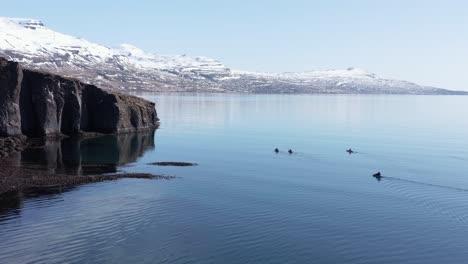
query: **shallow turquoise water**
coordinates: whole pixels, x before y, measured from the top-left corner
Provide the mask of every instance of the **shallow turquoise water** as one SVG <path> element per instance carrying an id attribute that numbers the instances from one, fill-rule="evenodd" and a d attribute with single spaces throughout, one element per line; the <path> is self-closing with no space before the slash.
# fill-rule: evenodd
<path id="1" fill-rule="evenodd" d="M 194 94 L 190 95 L 144 95 L 149 99 L 156 101 L 161 123 L 153 141 L 144 136 L 103 140 L 81 143 L 79 164 L 73 159 L 73 171 L 85 172 L 80 164 L 102 162 L 126 172 L 148 172 L 178 176 L 176 180 L 164 181 L 128 179 L 81 186 L 61 192 L 19 200 L 0 214 L 0 263 L 465 263 L 468 255 L 468 97 L 447 96 L 261 95 L 243 95 Z M 61 143 L 61 162 L 47 161 L 49 170 L 66 171 L 70 153 L 67 143 Z M 147 164 L 156 161 L 185 161 L 199 163 L 197 167 L 157 167 Z M 25 152 L 18 162 L 25 165 L 33 161 Z M 384 176 L 380 181 L 371 176 L 379 169 Z M 348 155 L 345 150 L 351 147 L 359 153 Z M 276 146 L 282 151 L 278 155 L 272 151 Z M 285 153 L 290 147 L 296 152 L 291 155 Z"/>

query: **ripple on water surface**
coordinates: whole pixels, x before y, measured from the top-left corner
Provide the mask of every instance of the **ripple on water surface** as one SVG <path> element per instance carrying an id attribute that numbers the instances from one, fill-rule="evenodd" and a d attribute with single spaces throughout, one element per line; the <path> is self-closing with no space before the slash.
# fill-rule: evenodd
<path id="1" fill-rule="evenodd" d="M 468 257 L 466 246 L 468 242 L 468 182 L 466 178 L 468 154 L 468 124 L 461 122 L 468 114 L 465 97 L 376 96 L 158 95 L 147 97 L 156 100 L 162 123 L 155 135 L 139 137 L 107 138 L 96 143 L 84 142 L 74 144 L 80 151 L 80 155 L 72 155 L 63 144 L 59 148 L 62 154 L 52 159 L 48 158 L 46 169 L 65 170 L 62 165 L 70 161 L 86 165 L 103 158 L 116 170 L 174 175 L 179 178 L 169 181 L 130 179 L 86 185 L 43 195 L 17 197 L 0 212 L 0 263 L 321 263 L 464 263 Z M 158 161 L 187 161 L 199 163 L 194 167 L 166 167 L 147 165 Z M 18 162 L 28 165 L 32 153 L 26 153 Z M 378 182 L 371 174 L 380 169 L 384 177 Z M 359 152 L 349 156 L 345 151 L 349 146 Z M 295 150 L 292 156 L 285 152 L 290 148 Z M 277 147 L 282 151 L 278 155 L 272 151 Z"/>

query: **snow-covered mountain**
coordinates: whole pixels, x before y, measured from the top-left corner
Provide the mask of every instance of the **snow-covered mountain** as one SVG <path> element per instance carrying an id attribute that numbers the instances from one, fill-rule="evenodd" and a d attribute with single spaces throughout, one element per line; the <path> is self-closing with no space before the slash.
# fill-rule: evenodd
<path id="1" fill-rule="evenodd" d="M 425 87 L 403 81 L 384 79 L 360 69 L 333 70 L 296 73 L 263 73 L 236 71 L 230 69 L 218 61 L 204 57 L 190 57 L 185 55 L 169 56 L 147 53 L 129 44 L 124 44 L 115 48 L 106 47 L 83 39 L 56 32 L 48 28 L 40 21 L 32 19 L 0 18 L 0 56 L 20 62 L 26 67 L 46 71 L 77 78 L 83 81 L 103 87 L 125 91 L 166 91 L 235 92 L 262 93 L 367 93 L 410 94 L 451 94 L 456 92 L 429 87 Z"/>

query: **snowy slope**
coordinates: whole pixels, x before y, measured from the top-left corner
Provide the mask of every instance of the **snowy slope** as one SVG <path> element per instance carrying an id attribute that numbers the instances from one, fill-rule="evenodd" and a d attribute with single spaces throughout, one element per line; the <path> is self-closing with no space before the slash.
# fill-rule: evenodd
<path id="1" fill-rule="evenodd" d="M 233 71 L 218 61 L 204 57 L 191 57 L 184 55 L 169 56 L 147 53 L 129 44 L 124 44 L 115 48 L 107 47 L 87 41 L 83 39 L 56 32 L 48 28 L 40 21 L 32 19 L 0 18 L 0 56 L 20 62 L 28 68 L 43 70 L 81 79 L 86 82 L 104 87 L 126 91 L 134 90 L 151 91 L 193 91 L 216 92 L 277 93 L 391 93 L 414 94 L 448 94 L 452 91 L 420 86 L 404 81 L 383 79 L 373 74 L 360 69 L 333 70 L 296 73 L 262 73 L 238 71 Z"/>

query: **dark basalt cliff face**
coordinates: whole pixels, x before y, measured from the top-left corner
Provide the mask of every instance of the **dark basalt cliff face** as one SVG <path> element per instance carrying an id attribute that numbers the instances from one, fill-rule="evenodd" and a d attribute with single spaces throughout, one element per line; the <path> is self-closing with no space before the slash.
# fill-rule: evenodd
<path id="1" fill-rule="evenodd" d="M 102 89 L 95 86 L 86 84 L 74 79 L 66 78 L 52 74 L 24 69 L 17 63 L 0 58 L 0 136 L 8 136 L 25 135 L 29 137 L 35 137 L 64 134 L 74 134 L 82 132 L 121 133 L 152 129 L 157 128 L 159 120 L 153 103 L 137 97 L 117 93 Z"/>

